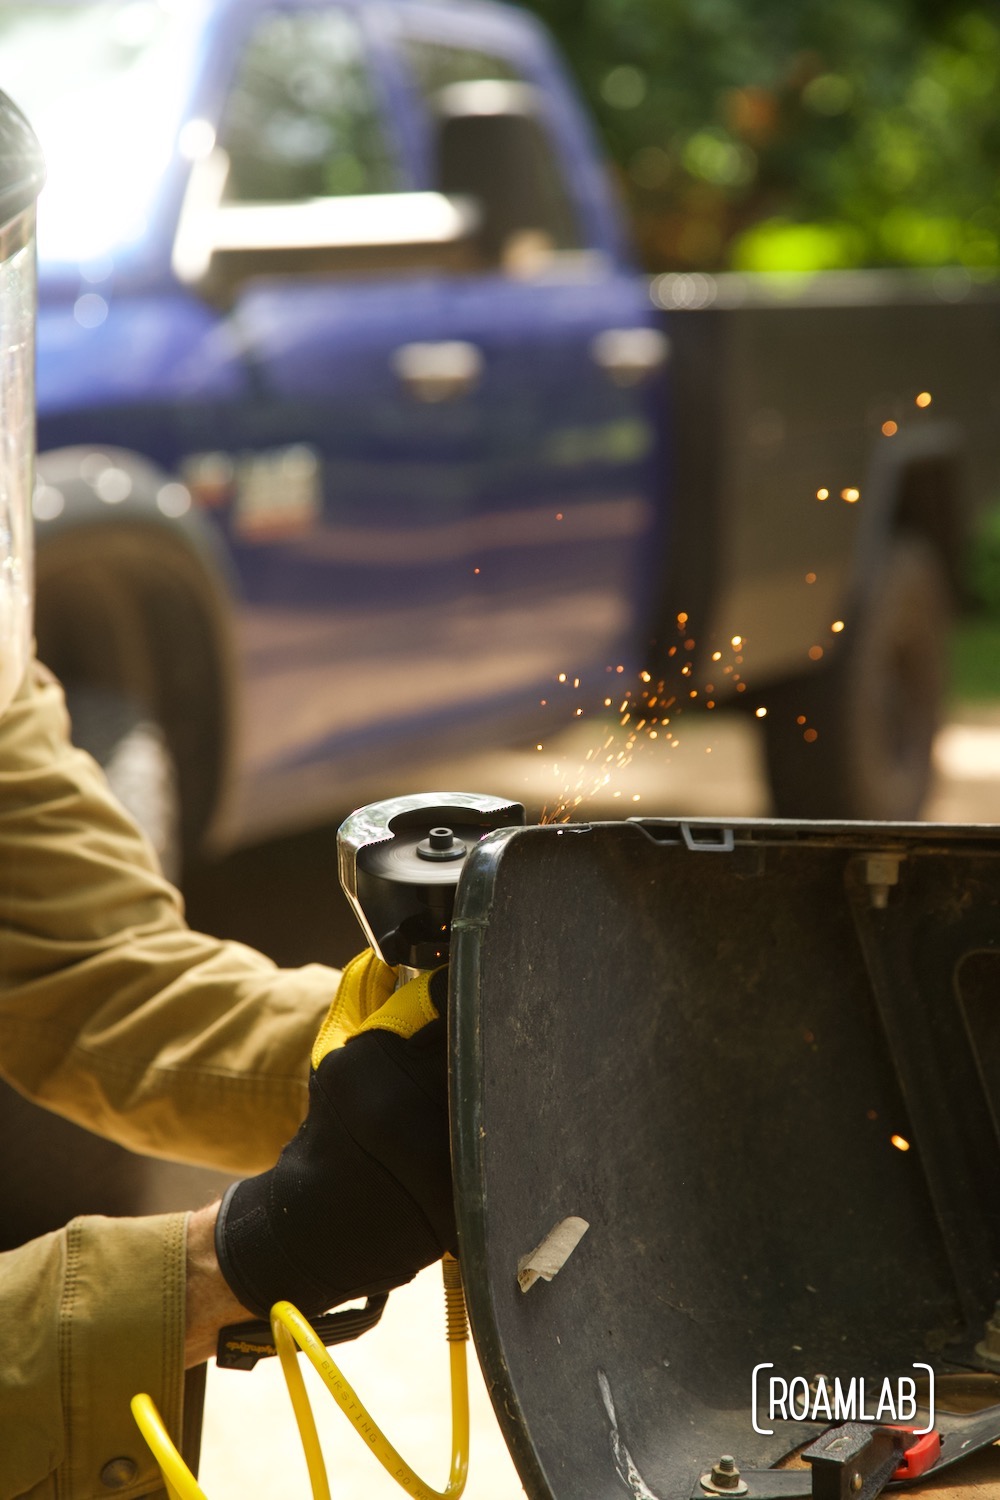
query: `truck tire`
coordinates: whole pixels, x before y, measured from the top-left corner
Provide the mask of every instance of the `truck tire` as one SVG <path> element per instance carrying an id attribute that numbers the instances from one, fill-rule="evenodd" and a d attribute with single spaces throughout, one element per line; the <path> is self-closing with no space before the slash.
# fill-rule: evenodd
<path id="1" fill-rule="evenodd" d="M 919 819 L 930 784 L 933 739 L 941 721 L 948 677 L 948 651 L 952 598 L 945 565 L 927 540 L 915 533 L 899 532 L 891 539 L 883 566 L 850 624 L 840 652 L 829 667 L 804 676 L 759 699 L 767 710 L 764 725 L 767 769 L 777 817 L 911 821 Z"/>
<path id="2" fill-rule="evenodd" d="M 74 743 L 91 754 L 103 769 L 114 794 L 151 840 L 165 875 L 175 883 L 180 880 L 182 857 L 181 814 L 179 778 L 176 762 L 165 733 L 152 714 L 115 689 L 66 684 L 66 694 Z"/>

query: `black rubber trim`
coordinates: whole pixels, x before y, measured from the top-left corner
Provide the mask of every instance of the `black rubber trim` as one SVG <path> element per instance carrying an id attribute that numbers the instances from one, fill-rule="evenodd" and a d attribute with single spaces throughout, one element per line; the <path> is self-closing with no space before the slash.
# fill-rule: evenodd
<path id="1" fill-rule="evenodd" d="M 255 1320 L 244 1323 L 229 1325 L 220 1330 L 216 1356 L 219 1368 L 252 1370 L 259 1359 L 274 1356 L 277 1352 L 273 1339 L 269 1320 Z M 310 1319 L 310 1325 L 326 1346 L 352 1340 L 362 1335 L 378 1323 L 388 1299 L 388 1293 L 369 1297 L 362 1308 L 349 1308 Z"/>

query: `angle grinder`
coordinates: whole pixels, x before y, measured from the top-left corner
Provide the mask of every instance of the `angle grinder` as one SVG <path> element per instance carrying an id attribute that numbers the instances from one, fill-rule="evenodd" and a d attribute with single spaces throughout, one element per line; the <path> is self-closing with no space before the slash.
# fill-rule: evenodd
<path id="1" fill-rule="evenodd" d="M 419 971 L 435 968 L 447 962 L 456 889 L 469 851 L 491 831 L 525 823 L 524 806 L 486 795 L 425 793 L 398 797 L 366 806 L 348 817 L 338 832 L 338 860 L 341 885 L 373 950 L 406 982 Z"/>

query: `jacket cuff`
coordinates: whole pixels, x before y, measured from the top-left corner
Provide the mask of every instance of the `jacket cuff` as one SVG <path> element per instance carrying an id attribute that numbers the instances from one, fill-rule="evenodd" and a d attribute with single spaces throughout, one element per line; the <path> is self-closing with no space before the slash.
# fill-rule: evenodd
<path id="1" fill-rule="evenodd" d="M 74 1219 L 67 1228 L 66 1265 L 59 1334 L 66 1456 L 58 1469 L 59 1491 L 84 1500 L 106 1500 L 110 1493 L 128 1500 L 161 1487 L 159 1470 L 131 1415 L 130 1399 L 140 1391 L 150 1394 L 177 1446 L 182 1442 L 186 1276 L 186 1214 L 172 1214 L 132 1219 L 113 1219 L 91 1216 Z"/>

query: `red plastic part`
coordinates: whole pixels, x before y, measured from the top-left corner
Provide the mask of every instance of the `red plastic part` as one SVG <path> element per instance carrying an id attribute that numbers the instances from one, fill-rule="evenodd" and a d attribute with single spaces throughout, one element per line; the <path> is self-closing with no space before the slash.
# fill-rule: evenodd
<path id="1" fill-rule="evenodd" d="M 936 1429 L 918 1436 L 916 1440 L 902 1455 L 900 1463 L 894 1471 L 890 1482 L 895 1482 L 914 1479 L 926 1473 L 936 1462 L 941 1452 L 941 1438 Z M 913 1428 L 901 1426 L 897 1429 L 912 1433 Z"/>

